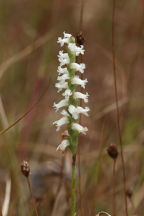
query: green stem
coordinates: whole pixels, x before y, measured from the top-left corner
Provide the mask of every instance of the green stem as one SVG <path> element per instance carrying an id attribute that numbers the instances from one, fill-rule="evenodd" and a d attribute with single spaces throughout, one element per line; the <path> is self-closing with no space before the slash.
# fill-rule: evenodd
<path id="1" fill-rule="evenodd" d="M 76 208 L 75 193 L 75 169 L 76 159 L 76 155 L 73 155 L 72 158 L 72 181 L 71 196 L 71 216 L 75 216 L 76 214 Z"/>

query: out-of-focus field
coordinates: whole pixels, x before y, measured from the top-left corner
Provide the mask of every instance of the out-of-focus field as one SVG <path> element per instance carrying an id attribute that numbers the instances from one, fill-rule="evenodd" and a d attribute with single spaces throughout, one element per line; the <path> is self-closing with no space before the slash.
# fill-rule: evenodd
<path id="1" fill-rule="evenodd" d="M 61 141 L 61 134 L 55 131 L 53 124 L 59 117 L 53 107 L 53 102 L 57 102 L 62 98 L 57 93 L 55 86 L 58 65 L 57 56 L 59 49 L 57 42 L 57 37 L 62 35 L 64 31 L 76 35 L 79 30 L 80 1 L 52 0 L 0 0 L 0 130 L 4 129 L 13 123 L 32 107 L 31 112 L 6 132 L 0 136 L 0 210 L 6 195 L 5 186 L 11 181 L 10 198 L 8 216 L 26 216 L 34 215 L 26 180 L 20 172 L 20 165 L 23 160 L 29 161 L 31 168 L 31 181 L 38 208 L 39 216 L 60 216 L 69 215 L 70 203 L 71 168 L 71 155 L 68 150 L 65 154 L 64 176 L 61 181 L 61 174 L 62 154 L 55 149 Z M 82 119 L 82 124 L 89 128 L 87 136 L 80 135 L 81 161 L 81 183 L 83 216 L 91 216 L 102 210 L 112 213 L 113 182 L 112 171 L 112 159 L 107 155 L 106 148 L 111 143 L 115 143 L 119 147 L 119 139 L 117 130 L 113 75 L 112 52 L 112 0 L 85 0 L 85 4 L 83 20 L 83 28 L 85 39 L 85 54 L 83 59 L 86 64 L 86 70 L 84 75 L 88 80 L 87 89 L 89 96 L 90 117 Z M 116 56 L 117 84 L 119 98 L 121 127 L 124 150 L 127 184 L 127 189 L 132 190 L 133 194 L 128 200 L 129 216 L 135 215 L 140 216 L 144 215 L 144 125 L 143 121 L 144 115 L 144 1 L 124 0 L 116 2 L 115 46 Z M 116 165 L 116 192 L 117 216 L 124 216 L 124 202 L 121 159 L 119 155 Z M 77 169 L 77 211 L 80 206 L 78 188 L 78 166 Z"/>

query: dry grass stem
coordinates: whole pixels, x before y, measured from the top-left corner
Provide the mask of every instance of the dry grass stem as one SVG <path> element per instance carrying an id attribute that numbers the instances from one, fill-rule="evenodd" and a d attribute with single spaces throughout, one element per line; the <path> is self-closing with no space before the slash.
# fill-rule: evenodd
<path id="1" fill-rule="evenodd" d="M 26 117 L 29 113 L 33 111 L 34 107 L 35 109 L 36 107 L 39 103 L 45 94 L 49 87 L 49 84 L 47 88 L 38 98 L 31 106 L 27 111 L 23 114 L 13 123 L 6 128 L 0 131 L 0 135 L 4 134 L 5 133 L 10 129 L 15 126 L 15 125 Z"/>
<path id="2" fill-rule="evenodd" d="M 4 107 L 1 96 L 0 97 L 0 113 L 2 120 L 3 128 L 7 128 L 9 124 L 8 121 Z"/>
<path id="3" fill-rule="evenodd" d="M 8 177 L 6 180 L 6 185 L 5 194 L 4 201 L 2 207 L 2 216 L 7 216 L 8 215 L 8 211 L 10 203 L 11 189 L 11 179 Z"/>
<path id="4" fill-rule="evenodd" d="M 115 111 L 117 108 L 116 109 L 116 104 L 114 103 L 110 105 L 105 108 L 100 112 L 96 114 L 95 119 L 98 120 L 102 118 L 106 115 L 110 113 L 111 112 Z M 118 101 L 118 104 L 119 108 L 126 104 L 127 102 L 128 104 L 128 98 L 124 98 L 124 99 Z"/>
<path id="5" fill-rule="evenodd" d="M 26 178 L 28 185 L 31 197 L 33 205 L 34 211 L 35 211 L 35 215 L 38 216 L 38 213 L 36 205 L 34 196 L 32 190 L 31 184 L 30 181 L 29 176 L 27 177 Z"/>
<path id="6" fill-rule="evenodd" d="M 120 152 L 122 164 L 123 180 L 124 200 L 125 198 L 125 215 L 128 216 L 128 207 L 126 193 L 126 176 L 125 165 L 123 149 L 122 139 L 120 123 L 120 113 L 118 103 L 118 98 L 117 81 L 116 67 L 115 54 L 115 20 L 116 4 L 116 0 L 113 0 L 112 18 L 112 48 L 113 64 L 113 69 L 114 85 L 115 98 L 116 106 L 116 111 L 117 123 L 118 131 L 120 146 Z"/>
<path id="7" fill-rule="evenodd" d="M 0 65 L 0 79 L 2 78 L 3 74 L 7 71 L 9 67 L 25 58 L 31 54 L 32 52 L 36 50 L 42 46 L 46 43 L 51 39 L 53 35 L 53 31 L 50 32 L 39 38 L 31 44 L 21 51 L 14 55 L 10 58 L 8 59 Z"/>

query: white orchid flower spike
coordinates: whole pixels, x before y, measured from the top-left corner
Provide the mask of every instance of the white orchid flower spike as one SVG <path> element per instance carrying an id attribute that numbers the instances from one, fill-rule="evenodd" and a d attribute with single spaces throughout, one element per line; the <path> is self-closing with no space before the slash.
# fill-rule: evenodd
<path id="1" fill-rule="evenodd" d="M 63 38 L 59 37 L 57 42 L 59 43 L 61 47 L 65 47 L 66 52 L 62 51 L 59 51 L 58 58 L 60 64 L 57 71 L 58 73 L 57 81 L 56 85 L 55 85 L 59 92 L 63 91 L 62 92 L 63 99 L 59 102 L 58 103 L 54 103 L 54 108 L 58 111 L 62 108 L 61 115 L 62 113 L 62 118 L 59 120 L 54 122 L 53 124 L 55 124 L 57 128 L 56 130 L 59 131 L 63 125 L 67 125 L 67 134 L 60 144 L 57 148 L 57 150 L 65 151 L 65 150 L 68 146 L 73 154 L 77 153 L 76 152 L 78 141 L 78 134 L 80 133 L 85 134 L 88 130 L 88 128 L 83 126 L 79 124 L 79 117 L 81 114 L 87 116 L 90 109 L 87 107 L 84 108 L 78 105 L 79 104 L 79 100 L 83 100 L 86 104 L 88 101 L 88 93 L 85 93 L 85 94 L 81 92 L 76 90 L 79 86 L 85 89 L 86 83 L 88 82 L 86 78 L 82 80 L 76 73 L 78 73 L 83 74 L 86 67 L 84 63 L 77 64 L 76 60 L 76 56 L 83 55 L 85 51 L 83 45 L 79 46 L 76 45 L 75 39 L 71 34 L 67 33 L 64 32 L 64 36 Z"/>

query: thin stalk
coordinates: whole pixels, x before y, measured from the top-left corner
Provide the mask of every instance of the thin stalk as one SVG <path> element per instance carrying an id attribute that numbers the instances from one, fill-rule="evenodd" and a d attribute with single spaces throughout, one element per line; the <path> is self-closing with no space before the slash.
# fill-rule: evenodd
<path id="1" fill-rule="evenodd" d="M 83 216 L 82 207 L 82 200 L 81 185 L 81 168 L 80 153 L 80 141 L 78 144 L 78 169 L 79 183 L 78 185 L 79 193 L 80 209 L 80 216 Z M 81 0 L 80 14 L 79 29 L 79 33 L 81 32 L 82 34 L 83 30 L 83 22 L 84 6 L 84 0 Z M 80 55 L 80 63 L 84 62 L 83 61 L 83 57 L 84 56 Z M 81 124 L 82 119 L 80 114 L 80 119 L 79 123 Z M 80 105 L 82 108 L 82 100 L 80 100 Z M 83 74 L 81 74 L 80 78 L 83 79 Z M 82 87 L 81 89 L 81 93 L 83 91 Z"/>
<path id="2" fill-rule="evenodd" d="M 63 153 L 62 156 L 61 161 L 61 165 L 60 178 L 56 193 L 56 194 L 55 198 L 56 196 L 52 210 L 51 216 L 53 216 L 55 211 L 57 200 L 57 198 L 59 194 L 63 183 L 64 177 L 64 169 L 65 157 L 65 153 Z"/>
<path id="3" fill-rule="evenodd" d="M 33 206 L 35 213 L 36 216 L 38 216 L 37 207 L 36 206 L 35 199 L 33 194 L 31 185 L 29 177 L 30 176 L 26 177 L 27 183 L 28 183 L 28 187 L 30 192 L 31 197 Z"/>
<path id="4" fill-rule="evenodd" d="M 81 166 L 80 151 L 81 151 L 80 146 L 80 141 L 78 144 L 78 170 L 79 182 L 78 186 L 79 192 L 80 208 L 80 215 L 82 216 L 83 215 L 82 208 L 82 200 L 81 185 Z M 84 62 L 83 61 L 83 58 L 81 54 L 80 56 L 80 63 Z M 80 119 L 79 122 L 81 125 L 82 119 L 82 115 L 80 115 Z M 82 104 L 83 102 L 81 98 L 80 103 L 81 108 L 82 106 Z M 83 74 L 81 74 L 80 78 L 83 79 Z M 80 92 L 83 92 L 83 90 L 81 87 Z"/>
<path id="5" fill-rule="evenodd" d="M 75 171 L 76 159 L 76 155 L 73 155 L 72 158 L 72 180 L 71 195 L 71 216 L 75 216 L 76 211 L 76 207 L 75 192 Z"/>
<path id="6" fill-rule="evenodd" d="M 64 177 L 64 183 L 65 195 L 68 207 L 68 215 L 70 215 L 71 208 L 70 195 L 69 186 L 66 179 L 65 180 L 65 175 Z"/>
<path id="7" fill-rule="evenodd" d="M 65 175 L 64 177 L 64 185 L 65 193 L 65 197 L 67 202 L 68 208 L 68 215 L 70 215 L 71 207 L 70 196 L 69 185 L 66 179 L 65 180 Z"/>
<path id="8" fill-rule="evenodd" d="M 2 208 L 0 204 L 0 216 L 2 216 Z"/>
<path id="9" fill-rule="evenodd" d="M 80 31 L 82 31 L 83 27 L 83 20 L 84 6 L 84 0 L 81 0 L 81 4 L 80 15 L 79 30 Z"/>
<path id="10" fill-rule="evenodd" d="M 31 107 L 27 109 L 27 111 L 20 116 L 15 122 L 11 124 L 6 128 L 0 131 L 0 135 L 4 134 L 5 133 L 10 129 L 13 127 L 22 120 L 26 117 L 27 117 L 28 114 L 33 111 L 34 107 L 35 109 L 36 107 L 40 102 L 45 95 L 48 89 L 49 89 L 50 81 L 51 81 L 50 79 L 47 87 L 44 91 L 37 99 L 31 106 Z"/>
<path id="11" fill-rule="evenodd" d="M 135 206 L 132 198 L 130 198 L 131 207 L 132 209 L 131 208 L 131 212 L 134 216 L 135 212 Z"/>
<path id="12" fill-rule="evenodd" d="M 116 111 L 117 123 L 118 131 L 120 146 L 120 153 L 122 165 L 123 179 L 123 187 L 125 203 L 125 215 L 128 216 L 128 207 L 126 193 L 126 176 L 125 165 L 123 149 L 122 138 L 121 134 L 120 119 L 120 115 L 118 103 L 118 97 L 117 82 L 116 67 L 115 50 L 115 40 L 114 42 L 115 34 L 115 14 L 116 4 L 116 0 L 113 0 L 112 18 L 112 53 L 113 65 L 113 69 L 114 85 L 115 98 L 116 106 Z"/>
<path id="13" fill-rule="evenodd" d="M 57 198 L 58 192 L 59 194 L 63 181 L 64 175 L 64 171 L 65 157 L 65 153 L 63 153 L 62 156 L 61 161 L 61 165 L 60 178 L 59 184 L 57 189 L 56 196 Z"/>
<path id="14" fill-rule="evenodd" d="M 101 130 L 100 140 L 99 147 L 98 157 L 96 161 L 97 167 L 95 174 L 95 184 L 94 193 L 93 206 L 91 215 L 94 215 L 95 210 L 95 206 L 94 208 L 96 202 L 97 196 L 97 186 L 99 178 L 100 168 L 101 170 L 102 156 L 103 151 L 104 139 L 104 135 L 106 124 L 105 126 L 105 122 L 104 120 Z"/>
<path id="15" fill-rule="evenodd" d="M 116 173 L 116 159 L 114 159 L 113 162 L 113 216 L 116 216 L 116 185 L 115 181 Z"/>
<path id="16" fill-rule="evenodd" d="M 82 216 L 83 215 L 82 210 L 82 199 L 81 186 L 81 165 L 80 152 L 80 146 L 78 143 L 78 170 L 79 182 L 78 186 L 79 192 L 80 208 L 80 215 Z"/>

